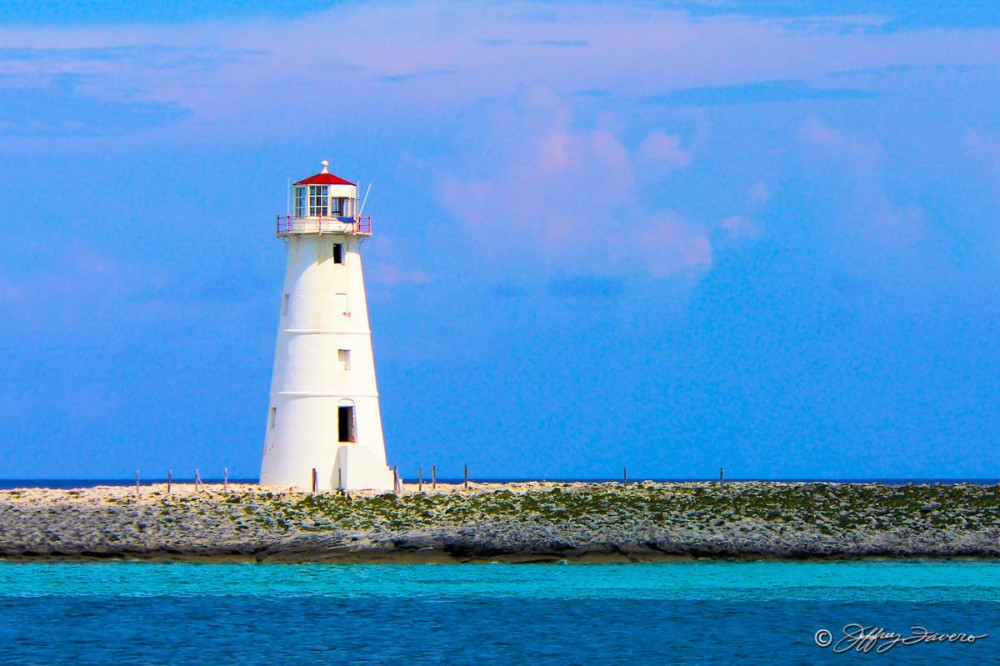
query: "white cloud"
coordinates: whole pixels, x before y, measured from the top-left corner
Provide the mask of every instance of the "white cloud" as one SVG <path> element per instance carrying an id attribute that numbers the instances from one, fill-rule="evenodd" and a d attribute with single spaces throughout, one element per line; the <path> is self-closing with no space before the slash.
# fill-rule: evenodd
<path id="1" fill-rule="evenodd" d="M 118 261 L 91 246 L 77 242 L 69 242 L 63 249 L 57 252 L 49 267 L 5 275 L 0 280 L 0 303 L 16 309 L 21 320 L 32 325 L 41 326 L 50 325 L 54 318 L 63 326 L 73 326 L 85 322 L 92 326 L 107 320 L 108 316 L 135 295 L 158 282 L 159 277 L 146 266 Z M 52 251 L 39 246 L 23 248 L 22 252 L 29 254 L 44 254 Z"/>
<path id="2" fill-rule="evenodd" d="M 105 335 L 112 329 L 118 335 L 122 326 L 141 328 L 169 323 L 195 322 L 204 327 L 241 326 L 245 314 L 262 298 L 270 296 L 265 290 L 245 287 L 251 280 L 224 274 L 214 283 L 202 275 L 196 280 L 188 273 L 173 275 L 147 261 L 117 256 L 107 248 L 77 240 L 69 240 L 55 252 L 45 243 L 25 246 L 20 251 L 30 255 L 40 254 L 49 257 L 49 262 L 0 275 L 0 307 L 6 310 L 19 325 L 31 330 L 61 330 L 78 331 L 80 336 Z"/>
<path id="3" fill-rule="evenodd" d="M 758 180 L 749 187 L 746 194 L 748 203 L 753 206 L 760 206 L 768 202 L 773 195 L 765 182 Z"/>
<path id="4" fill-rule="evenodd" d="M 748 239 L 752 239 L 760 236 L 760 230 L 756 223 L 751 219 L 747 217 L 739 215 L 734 215 L 726 218 L 719 222 L 719 229 L 731 240 Z"/>
<path id="5" fill-rule="evenodd" d="M 18 282 L 0 274 L 0 305 L 17 303 L 23 300 L 25 293 L 23 286 L 19 285 Z"/>
<path id="6" fill-rule="evenodd" d="M 366 260 L 366 264 L 370 264 L 370 270 L 366 271 L 369 276 L 367 279 L 373 283 L 391 287 L 403 284 L 413 283 L 422 284 L 431 282 L 431 277 L 427 272 L 412 263 L 415 257 L 414 252 L 400 251 L 394 238 L 383 234 L 379 234 L 377 244 L 373 247 Z"/>
<path id="7" fill-rule="evenodd" d="M 1000 138 L 985 132 L 975 130 L 971 130 L 966 134 L 965 146 L 968 153 L 977 158 L 983 160 L 986 164 L 995 168 L 1000 168 Z"/>
<path id="8" fill-rule="evenodd" d="M 659 132 L 651 132 L 642 142 L 639 149 L 640 155 L 646 160 L 663 163 L 676 168 L 681 168 L 691 165 L 692 155 L 690 151 L 683 148 L 679 137 Z"/>
<path id="9" fill-rule="evenodd" d="M 799 129 L 806 158 L 815 165 L 817 173 L 813 175 L 823 192 L 821 198 L 830 210 L 817 216 L 824 221 L 824 234 L 843 256 L 845 265 L 851 270 L 865 269 L 898 270 L 898 262 L 905 261 L 925 266 L 942 261 L 929 249 L 938 244 L 926 242 L 933 231 L 926 212 L 918 205 L 898 200 L 886 187 L 883 174 L 890 162 L 881 143 L 876 140 L 863 138 L 854 133 L 841 130 L 812 117 Z"/>
<path id="10" fill-rule="evenodd" d="M 685 221 L 675 214 L 670 212 L 652 215 L 646 222 L 643 228 L 637 231 L 636 248 L 645 268 L 652 277 L 661 278 L 680 273 L 700 273 L 711 269 L 713 261 L 711 243 L 704 230 Z"/>
<path id="11" fill-rule="evenodd" d="M 854 135 L 838 130 L 816 118 L 809 118 L 800 129 L 800 136 L 807 142 L 839 158 L 845 158 L 851 161 L 854 167 L 868 171 L 876 170 L 883 162 L 885 158 L 884 152 L 879 142 L 863 140 Z"/>

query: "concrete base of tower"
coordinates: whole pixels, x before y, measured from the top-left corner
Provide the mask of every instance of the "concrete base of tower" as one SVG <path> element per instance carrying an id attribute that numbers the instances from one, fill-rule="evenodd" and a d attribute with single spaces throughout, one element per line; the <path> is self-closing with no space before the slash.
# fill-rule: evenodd
<path id="1" fill-rule="evenodd" d="M 394 475 L 392 470 L 385 465 L 383 461 L 366 448 L 348 444 L 339 444 L 331 482 L 332 488 L 348 490 L 363 490 L 368 489 L 394 491 Z"/>
<path id="2" fill-rule="evenodd" d="M 282 456 L 273 451 L 266 451 L 260 478 L 260 484 L 304 491 L 316 490 L 320 491 L 343 490 L 380 490 L 390 492 L 394 491 L 395 479 L 392 469 L 386 466 L 384 458 L 364 445 L 342 443 L 325 450 L 320 456 L 305 455 L 300 457 Z"/>

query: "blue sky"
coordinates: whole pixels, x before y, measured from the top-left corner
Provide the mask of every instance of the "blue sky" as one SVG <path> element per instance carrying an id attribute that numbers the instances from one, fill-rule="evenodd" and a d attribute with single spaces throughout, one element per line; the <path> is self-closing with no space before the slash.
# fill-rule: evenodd
<path id="1" fill-rule="evenodd" d="M 285 210 L 287 180 L 313 174 L 323 158 L 339 176 L 371 183 L 375 238 L 364 247 L 388 454 L 406 477 L 435 463 L 443 476 L 459 476 L 464 462 L 479 477 L 610 477 L 627 465 L 634 477 L 711 478 L 722 465 L 734 477 L 995 477 L 1000 416 L 1000 218 L 1000 12 L 993 3 L 807 3 L 265 3 L 233 1 L 209 3 L 4 3 L 0 11 L 0 212 L 5 231 L 0 263 L 0 477 L 120 477 L 194 473 L 254 477 L 259 467 L 284 258 L 272 218 Z"/>

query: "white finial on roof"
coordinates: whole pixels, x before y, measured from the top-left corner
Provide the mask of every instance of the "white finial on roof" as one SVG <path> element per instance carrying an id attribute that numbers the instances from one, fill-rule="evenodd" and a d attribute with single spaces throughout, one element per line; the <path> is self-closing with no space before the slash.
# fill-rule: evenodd
<path id="1" fill-rule="evenodd" d="M 328 167 L 330 163 L 326 160 L 321 160 L 322 169 L 321 173 L 329 173 Z"/>

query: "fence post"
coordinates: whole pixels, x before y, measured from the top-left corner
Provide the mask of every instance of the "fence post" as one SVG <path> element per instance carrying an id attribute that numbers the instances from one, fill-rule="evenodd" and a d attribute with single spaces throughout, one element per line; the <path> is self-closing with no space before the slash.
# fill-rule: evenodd
<path id="1" fill-rule="evenodd" d="M 136 470 L 136 495 L 137 499 L 141 499 L 140 484 L 140 475 L 139 470 Z"/>
<path id="2" fill-rule="evenodd" d="M 224 490 L 227 494 L 229 492 L 228 483 L 228 467 L 224 467 Z"/>
<path id="3" fill-rule="evenodd" d="M 172 486 L 172 470 L 168 469 L 167 482 L 167 495 L 171 494 Z"/>
<path id="4" fill-rule="evenodd" d="M 720 467 L 720 484 L 722 484 L 725 482 L 724 467 Z"/>
<path id="5" fill-rule="evenodd" d="M 422 493 L 423 475 L 423 470 L 422 466 L 419 467 L 418 476 L 418 491 Z"/>
<path id="6" fill-rule="evenodd" d="M 628 473 L 627 466 L 623 468 L 623 486 L 628 484 Z"/>
<path id="7" fill-rule="evenodd" d="M 468 489 L 468 482 L 469 478 L 468 471 L 468 464 L 464 465 L 464 485 L 465 489 Z"/>
<path id="8" fill-rule="evenodd" d="M 342 493 L 344 489 L 342 475 L 343 477 L 342 470 L 342 469 L 338 467 L 338 488 Z"/>
<path id="9" fill-rule="evenodd" d="M 312 473 L 312 493 L 316 493 L 318 489 L 318 473 L 316 468 L 312 468 L 311 475 Z"/>
<path id="10" fill-rule="evenodd" d="M 200 477 L 200 473 L 198 468 L 196 468 L 194 481 L 195 487 L 195 491 L 198 492 L 200 491 L 201 480 Z"/>
<path id="11" fill-rule="evenodd" d="M 436 491 L 436 465 L 432 465 L 432 489 Z"/>

